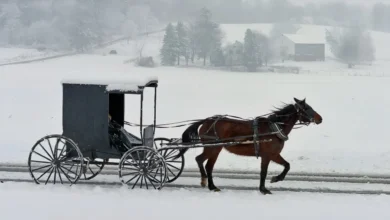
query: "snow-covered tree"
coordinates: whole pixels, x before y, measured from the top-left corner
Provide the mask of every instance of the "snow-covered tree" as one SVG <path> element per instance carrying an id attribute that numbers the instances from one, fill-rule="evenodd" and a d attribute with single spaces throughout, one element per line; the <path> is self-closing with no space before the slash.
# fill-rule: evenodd
<path id="1" fill-rule="evenodd" d="M 170 23 L 169 23 L 166 28 L 165 33 L 163 40 L 163 45 L 160 51 L 161 59 L 161 64 L 164 65 L 170 65 L 170 66 L 174 65 L 176 60 L 177 60 L 178 50 L 177 37 L 174 26 Z"/>
<path id="2" fill-rule="evenodd" d="M 243 43 L 239 41 L 235 41 L 234 43 L 227 44 L 224 48 L 224 54 L 226 61 L 226 65 L 230 66 L 241 65 L 243 64 L 243 61 L 244 47 Z"/>
<path id="3" fill-rule="evenodd" d="M 182 56 L 185 58 L 186 62 L 187 66 L 188 64 L 188 63 L 190 52 L 190 48 L 189 50 L 190 43 L 188 34 L 188 30 L 186 26 L 181 22 L 178 22 L 177 26 L 176 26 L 178 50 L 177 63 L 179 66 L 180 64 L 180 57 Z"/>
<path id="4" fill-rule="evenodd" d="M 244 43 L 243 64 L 247 67 L 248 71 L 255 71 L 258 65 L 258 56 L 257 58 L 258 52 L 258 46 L 254 35 L 252 31 L 253 30 L 247 29 L 245 33 L 244 42 Z"/>
<path id="5" fill-rule="evenodd" d="M 356 26 L 355 27 L 347 28 L 342 30 L 336 29 L 331 30 L 333 31 L 326 31 L 326 39 L 330 47 L 332 53 L 343 62 L 347 63 L 349 68 L 361 62 L 371 62 L 375 60 L 375 47 L 373 43 L 369 32 L 364 30 L 362 27 Z"/>
<path id="6" fill-rule="evenodd" d="M 220 48 L 222 37 L 222 32 L 218 24 L 211 20 L 212 15 L 210 11 L 206 8 L 202 8 L 199 14 L 194 23 L 193 36 L 197 50 L 198 56 L 203 59 L 203 65 L 206 65 L 206 59 L 210 56 L 213 51 L 221 49 Z"/>

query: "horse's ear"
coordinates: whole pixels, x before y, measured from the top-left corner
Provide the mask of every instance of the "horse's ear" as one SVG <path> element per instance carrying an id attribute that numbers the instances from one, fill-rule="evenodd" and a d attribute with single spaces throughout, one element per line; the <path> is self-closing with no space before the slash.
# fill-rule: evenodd
<path id="1" fill-rule="evenodd" d="M 300 103 L 300 99 L 299 101 L 298 99 L 294 97 L 294 101 L 297 103 Z"/>
<path id="2" fill-rule="evenodd" d="M 303 104 L 305 104 L 306 100 L 306 98 L 305 98 L 300 102 Z"/>

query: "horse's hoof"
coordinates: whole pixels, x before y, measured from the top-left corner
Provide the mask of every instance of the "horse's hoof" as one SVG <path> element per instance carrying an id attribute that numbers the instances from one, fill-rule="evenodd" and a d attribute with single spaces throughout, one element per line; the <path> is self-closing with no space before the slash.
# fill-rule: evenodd
<path id="1" fill-rule="evenodd" d="M 216 189 L 210 189 L 211 191 L 216 192 L 218 192 L 222 191 L 218 188 L 214 188 Z"/>
<path id="2" fill-rule="evenodd" d="M 201 181 L 201 185 L 202 187 L 206 187 L 207 185 L 207 178 L 202 178 Z"/>
<path id="3" fill-rule="evenodd" d="M 271 179 L 270 183 L 274 183 L 279 181 L 278 177 L 277 176 L 273 176 Z"/>
<path id="4" fill-rule="evenodd" d="M 263 195 L 272 194 L 271 191 L 270 191 L 267 189 L 260 189 L 260 191 Z"/>

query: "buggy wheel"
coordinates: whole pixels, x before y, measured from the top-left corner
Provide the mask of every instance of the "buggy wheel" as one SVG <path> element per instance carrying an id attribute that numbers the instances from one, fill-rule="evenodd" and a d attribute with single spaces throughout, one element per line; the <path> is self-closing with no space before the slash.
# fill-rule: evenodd
<path id="1" fill-rule="evenodd" d="M 108 161 L 108 159 L 103 159 L 97 158 L 93 160 L 87 159 L 85 158 L 87 164 L 84 166 L 86 166 L 85 173 L 82 174 L 81 179 L 82 180 L 90 180 L 97 176 L 103 169 L 105 165 Z"/>
<path id="2" fill-rule="evenodd" d="M 145 146 L 138 146 L 127 151 L 122 157 L 119 164 L 119 176 L 123 184 L 130 186 L 134 189 L 137 185 L 141 188 L 145 187 L 147 188 L 152 187 L 160 190 L 164 186 L 167 176 L 167 170 L 166 165 L 164 160 L 161 156 L 155 149 L 149 148 Z"/>
<path id="3" fill-rule="evenodd" d="M 179 153 L 179 149 L 174 149 L 158 150 L 163 147 L 164 147 L 165 144 L 171 142 L 171 140 L 167 138 L 155 138 L 154 141 L 154 145 L 155 147 L 164 159 L 167 166 L 167 171 L 168 175 L 167 178 L 167 182 L 170 183 L 176 180 L 181 174 L 184 168 L 185 162 L 184 155 L 176 159 L 173 158 Z"/>
<path id="4" fill-rule="evenodd" d="M 82 174 L 84 165 L 84 158 L 76 143 L 75 143 L 70 139 L 61 135 L 55 134 L 46 136 L 37 141 L 30 152 L 28 162 L 29 171 L 32 177 L 37 184 L 44 182 L 46 184 L 50 182 L 55 183 L 53 184 L 60 183 L 62 184 L 67 183 L 73 184 L 78 181 Z"/>

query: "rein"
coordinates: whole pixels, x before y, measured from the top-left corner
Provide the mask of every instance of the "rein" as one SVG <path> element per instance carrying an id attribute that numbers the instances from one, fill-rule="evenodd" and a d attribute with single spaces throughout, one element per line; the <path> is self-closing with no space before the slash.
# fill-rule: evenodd
<path id="1" fill-rule="evenodd" d="M 187 126 L 205 119 L 193 119 L 191 120 L 186 120 L 177 122 L 158 124 L 156 124 L 155 128 L 175 128 Z M 274 114 L 272 113 L 268 113 L 256 117 L 254 118 L 251 117 L 246 119 L 238 116 L 228 115 L 229 114 L 221 115 L 215 115 L 208 118 L 213 118 L 218 117 L 216 118 L 228 117 L 245 121 L 250 121 L 255 120 L 258 118 L 264 117 Z M 292 113 L 285 115 L 276 115 L 279 117 L 290 117 L 291 115 L 299 113 L 299 109 L 305 111 L 299 106 L 295 106 L 297 111 L 297 112 Z M 130 126 L 136 127 L 140 127 L 141 125 L 139 124 L 126 121 L 124 121 L 124 124 Z M 294 126 L 299 125 L 304 125 L 308 126 L 309 123 L 305 123 L 299 122 L 294 125 Z M 277 124 L 285 124 L 287 123 L 281 122 L 277 122 Z M 299 126 L 301 127 L 295 128 L 293 126 L 293 129 L 297 129 L 302 127 L 304 126 Z M 146 127 L 149 125 L 142 125 L 142 127 Z M 306 117 L 308 117 L 304 115 L 300 116 Z"/>
<path id="2" fill-rule="evenodd" d="M 156 124 L 155 128 L 176 128 L 190 125 L 196 122 L 198 122 L 205 119 L 191 119 L 193 120 L 188 120 L 176 122 L 159 124 Z M 250 121 L 254 119 L 250 118 L 247 118 L 247 119 L 237 116 L 230 115 L 226 114 L 227 115 L 215 115 L 208 118 L 215 118 L 215 117 L 219 118 L 224 117 L 228 117 L 238 119 L 245 121 Z M 139 124 L 126 121 L 124 121 L 124 124 L 129 126 L 140 127 L 141 125 Z M 269 115 L 270 113 L 269 114 L 265 114 L 261 116 L 257 116 L 259 117 L 263 117 Z M 149 125 L 142 125 L 142 127 L 146 127 Z M 185 124 L 182 124 L 183 123 Z"/>
<path id="3" fill-rule="evenodd" d="M 193 123 L 194 122 L 200 121 L 203 119 L 195 119 L 191 120 L 188 120 L 176 122 L 170 123 L 168 123 L 156 125 L 156 128 L 170 128 L 181 127 L 189 125 Z M 124 124 L 130 126 L 134 126 L 139 127 L 142 125 L 138 124 L 129 122 L 125 121 L 124 120 Z M 146 127 L 149 125 L 144 125 L 141 127 Z M 167 126 L 169 125 L 174 125 L 172 126 Z M 181 123 L 186 123 L 184 124 L 180 124 Z M 179 124 L 179 125 L 175 125 L 175 124 Z"/>

